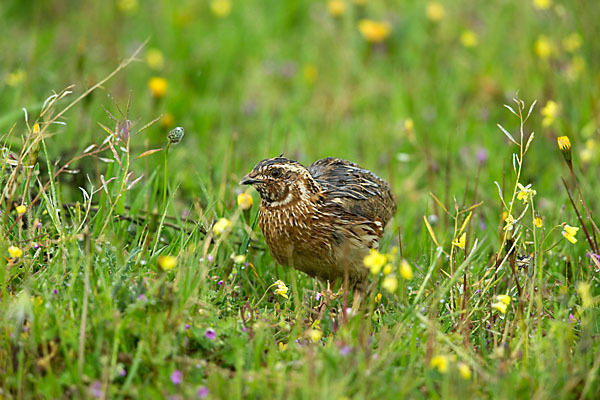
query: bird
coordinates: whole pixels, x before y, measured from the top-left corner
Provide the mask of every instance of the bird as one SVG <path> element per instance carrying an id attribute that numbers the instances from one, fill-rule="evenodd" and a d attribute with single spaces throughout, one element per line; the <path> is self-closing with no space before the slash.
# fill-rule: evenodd
<path id="1" fill-rule="evenodd" d="M 354 289 L 353 309 L 358 309 L 368 285 L 368 270 L 362 262 L 371 249 L 377 249 L 386 225 L 394 215 L 397 208 L 394 196 L 388 184 L 372 172 L 362 168 L 354 163 L 340 158 L 328 157 L 314 162 L 308 168 L 296 161 L 281 156 L 259 161 L 251 171 L 241 179 L 240 184 L 253 186 L 259 193 L 261 200 L 258 216 L 258 223 L 271 254 L 278 263 L 301 271 L 326 283 L 333 283 L 340 281 Z"/>

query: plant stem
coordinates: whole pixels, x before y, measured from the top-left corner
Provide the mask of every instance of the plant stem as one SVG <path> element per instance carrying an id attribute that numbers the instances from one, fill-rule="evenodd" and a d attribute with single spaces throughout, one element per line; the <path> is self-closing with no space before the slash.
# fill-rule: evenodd
<path id="1" fill-rule="evenodd" d="M 162 204 L 163 214 L 164 212 L 165 214 L 167 205 L 166 206 L 167 188 L 167 171 L 168 163 L 167 159 L 168 155 L 168 152 L 171 142 L 168 142 L 166 148 L 165 147 L 164 166 L 164 171 L 163 192 L 163 197 Z"/>

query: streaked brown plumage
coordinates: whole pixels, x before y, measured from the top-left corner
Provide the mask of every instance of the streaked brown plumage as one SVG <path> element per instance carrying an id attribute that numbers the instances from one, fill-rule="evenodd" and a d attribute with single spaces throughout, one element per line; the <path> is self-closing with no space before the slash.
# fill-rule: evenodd
<path id="1" fill-rule="evenodd" d="M 354 163 L 338 158 L 326 158 L 315 162 L 307 168 L 295 161 L 280 157 L 260 161 L 239 183 L 255 186 L 262 200 L 259 212 L 259 225 L 273 256 L 279 263 L 295 268 L 324 281 L 334 282 L 348 274 L 349 283 L 362 291 L 369 270 L 363 266 L 363 259 L 371 248 L 377 248 L 385 226 L 396 211 L 395 201 L 387 183 L 368 170 L 364 170 Z"/>

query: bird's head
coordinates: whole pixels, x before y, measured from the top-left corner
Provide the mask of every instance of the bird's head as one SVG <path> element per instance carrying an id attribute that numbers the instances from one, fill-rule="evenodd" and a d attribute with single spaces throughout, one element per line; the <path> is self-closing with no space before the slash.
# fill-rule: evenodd
<path id="1" fill-rule="evenodd" d="M 262 160 L 254 167 L 252 171 L 242 178 L 239 184 L 248 185 L 252 185 L 259 193 L 264 203 L 268 206 L 279 206 L 302 200 L 309 200 L 311 197 L 320 192 L 320 186 L 305 167 L 298 162 L 280 156 L 273 158 Z"/>

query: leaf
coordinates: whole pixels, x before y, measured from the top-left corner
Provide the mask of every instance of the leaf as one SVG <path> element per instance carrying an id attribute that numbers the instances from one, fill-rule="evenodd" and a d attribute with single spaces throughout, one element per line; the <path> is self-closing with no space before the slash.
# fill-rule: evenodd
<path id="1" fill-rule="evenodd" d="M 472 212 L 470 212 L 467 216 L 462 225 L 457 236 L 461 235 L 461 234 L 464 230 L 472 215 Z"/>
<path id="2" fill-rule="evenodd" d="M 520 146 L 519 144 L 506 129 L 499 124 L 496 125 L 501 129 L 501 130 L 508 138 L 511 141 L 517 145 Z"/>
<path id="3" fill-rule="evenodd" d="M 144 175 L 143 174 L 141 175 L 133 181 L 127 186 L 126 190 L 130 190 L 135 184 L 141 180 Z"/>
<path id="4" fill-rule="evenodd" d="M 525 149 L 525 151 L 526 153 L 534 137 L 534 132 L 532 132 L 528 139 Z"/>
<path id="5" fill-rule="evenodd" d="M 99 125 L 108 133 L 112 136 L 116 136 L 116 133 L 114 132 L 104 125 L 102 123 L 98 122 L 98 126 Z"/>
<path id="6" fill-rule="evenodd" d="M 96 144 L 93 144 L 89 146 L 84 149 L 83 153 L 87 153 L 96 147 Z"/>
<path id="7" fill-rule="evenodd" d="M 445 213 L 449 215 L 449 213 L 445 206 L 442 203 L 431 191 L 429 194 L 444 211 Z"/>
<path id="8" fill-rule="evenodd" d="M 520 115 L 516 113 L 513 108 L 508 105 L 505 104 L 504 107 L 511 111 L 514 115 L 518 117 Z"/>
<path id="9" fill-rule="evenodd" d="M 441 247 L 438 242 L 434 232 L 426 217 L 427 216 L 423 216 L 424 221 L 428 231 L 431 237 L 435 244 L 439 247 Z"/>
<path id="10" fill-rule="evenodd" d="M 530 107 L 527 115 L 525 119 L 526 120 L 528 119 L 532 112 L 537 102 L 537 100 L 534 100 Z"/>
<path id="11" fill-rule="evenodd" d="M 499 197 L 503 205 L 507 210 L 509 209 L 506 205 L 503 198 L 502 191 L 497 181 L 494 181 L 494 182 L 498 189 Z"/>
<path id="12" fill-rule="evenodd" d="M 517 170 L 516 165 L 519 165 L 520 168 L 520 163 L 519 156 L 515 153 L 513 153 L 513 158 L 512 162 L 515 173 L 517 173 Z"/>
<path id="13" fill-rule="evenodd" d="M 137 158 L 138 159 L 148 156 L 155 153 L 159 152 L 163 150 L 164 149 L 160 148 L 158 149 L 154 149 L 148 150 L 139 155 Z"/>

